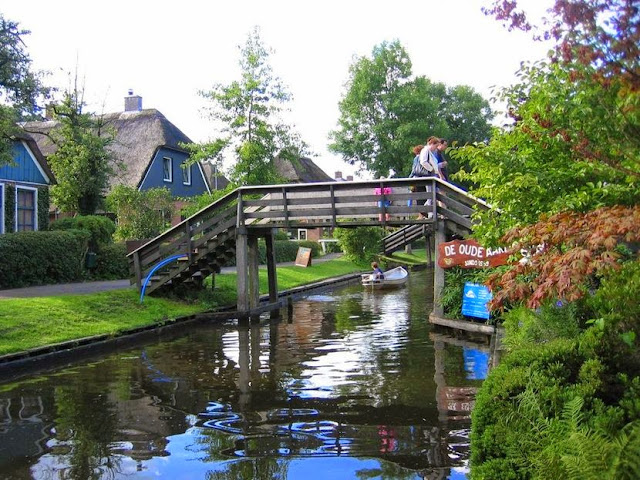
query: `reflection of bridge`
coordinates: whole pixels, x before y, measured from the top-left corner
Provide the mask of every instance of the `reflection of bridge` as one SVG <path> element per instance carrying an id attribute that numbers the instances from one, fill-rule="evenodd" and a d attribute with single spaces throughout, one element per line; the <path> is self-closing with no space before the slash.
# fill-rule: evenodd
<path id="1" fill-rule="evenodd" d="M 486 204 L 454 186 L 435 178 L 414 178 L 410 179 L 394 179 L 360 182 L 335 182 L 244 187 L 235 190 L 129 254 L 133 278 L 139 289 L 149 293 L 159 288 L 200 282 L 207 275 L 218 272 L 229 259 L 235 256 L 238 275 L 238 311 L 247 313 L 258 307 L 259 298 L 258 283 L 258 238 L 264 238 L 266 243 L 269 297 L 271 303 L 276 303 L 278 296 L 273 231 L 277 228 L 286 228 L 382 226 L 397 229 L 384 240 L 384 251 L 388 253 L 398 249 L 422 236 L 433 234 L 437 243 L 444 240 L 447 232 L 465 235 L 472 229 L 471 215 L 475 208 L 489 208 Z M 377 195 L 374 190 L 384 191 L 385 187 L 391 187 L 391 193 Z M 417 186 L 419 191 L 411 192 L 409 186 Z M 436 274 L 436 289 L 441 287 Z"/>

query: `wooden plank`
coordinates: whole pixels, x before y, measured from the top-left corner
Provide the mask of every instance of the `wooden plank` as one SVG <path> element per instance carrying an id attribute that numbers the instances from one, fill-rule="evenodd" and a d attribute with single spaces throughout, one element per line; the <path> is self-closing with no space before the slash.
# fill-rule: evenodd
<path id="1" fill-rule="evenodd" d="M 443 193 L 437 192 L 437 199 L 446 205 L 449 210 L 454 211 L 462 215 L 470 215 L 474 213 L 474 209 L 470 207 L 457 201 L 451 197 L 441 194 Z"/>
<path id="2" fill-rule="evenodd" d="M 480 323 L 462 320 L 447 319 L 433 313 L 429 315 L 429 323 L 444 326 L 455 329 L 491 335 L 496 333 L 496 327 L 493 325 L 487 325 L 483 323 Z"/>
<path id="3" fill-rule="evenodd" d="M 443 215 L 446 218 L 470 230 L 472 229 L 472 223 L 470 218 L 466 218 L 450 210 L 442 207 L 438 209 L 439 214 Z"/>

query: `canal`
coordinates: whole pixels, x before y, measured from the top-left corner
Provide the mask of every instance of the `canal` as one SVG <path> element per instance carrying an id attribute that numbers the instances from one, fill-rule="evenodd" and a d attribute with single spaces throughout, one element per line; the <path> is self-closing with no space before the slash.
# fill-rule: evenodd
<path id="1" fill-rule="evenodd" d="M 89 360 L 81 360 L 65 368 L 0 385 L 0 478 L 22 479 L 157 478 L 184 479 L 464 479 L 468 470 L 470 414 L 475 393 L 486 374 L 490 360 L 488 338 L 465 339 L 445 331 L 438 331 L 426 321 L 431 310 L 432 271 L 411 272 L 407 288 L 374 293 L 352 285 L 297 300 L 274 321 L 267 316 L 252 324 L 233 321 L 190 327 L 180 334 Z"/>

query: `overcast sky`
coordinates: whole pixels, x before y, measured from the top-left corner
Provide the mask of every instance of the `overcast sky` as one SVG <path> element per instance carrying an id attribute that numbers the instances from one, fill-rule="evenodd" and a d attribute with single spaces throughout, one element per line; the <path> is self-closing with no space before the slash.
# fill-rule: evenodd
<path id="1" fill-rule="evenodd" d="M 84 0 L 4 0 L 0 7 L 3 15 L 31 32 L 24 40 L 35 69 L 52 71 L 50 84 L 63 88 L 68 86 L 68 73 L 77 69 L 84 84 L 89 111 L 110 113 L 122 110 L 128 89 L 143 97 L 143 108 L 156 108 L 194 141 L 204 141 L 216 134 L 201 111 L 207 104 L 197 91 L 239 79 L 239 49 L 254 26 L 259 26 L 263 42 L 274 51 L 270 58 L 273 70 L 293 95 L 291 119 L 302 137 L 318 155 L 313 160 L 332 177 L 337 169 L 347 174 L 355 174 L 355 169 L 327 151 L 327 133 L 336 127 L 338 108 L 353 56 L 369 56 L 374 46 L 386 41 L 400 40 L 413 62 L 413 73 L 449 85 L 469 85 L 489 100 L 493 86 L 508 86 L 514 82 L 514 74 L 523 60 L 536 60 L 544 57 L 548 46 L 533 42 L 528 35 L 518 32 L 509 32 L 496 21 L 482 14 L 480 8 L 491 0 L 386 0 L 306 0 L 157 1 L 114 0 L 99 2 Z M 520 0 L 527 9 L 542 14 L 552 0 Z"/>

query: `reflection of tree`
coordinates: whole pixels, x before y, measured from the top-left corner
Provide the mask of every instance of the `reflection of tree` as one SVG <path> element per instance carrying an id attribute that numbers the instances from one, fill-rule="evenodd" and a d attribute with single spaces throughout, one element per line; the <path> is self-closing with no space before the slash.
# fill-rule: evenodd
<path id="1" fill-rule="evenodd" d="M 242 480 L 287 478 L 289 464 L 288 460 L 282 460 L 271 458 L 257 458 L 259 459 L 244 460 L 226 464 L 226 470 L 220 471 L 207 472 L 206 480 Z"/>
<path id="2" fill-rule="evenodd" d="M 74 479 L 113 478 L 119 469 L 119 461 L 111 455 L 110 445 L 116 437 L 117 425 L 117 418 L 115 406 L 109 402 L 104 392 L 90 391 L 92 383 L 81 381 L 74 385 L 57 387 L 54 392 L 57 414 L 56 422 L 57 438 L 62 444 L 68 444 L 68 460 L 71 467 L 64 477 Z"/>

